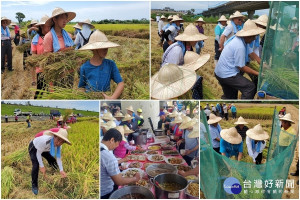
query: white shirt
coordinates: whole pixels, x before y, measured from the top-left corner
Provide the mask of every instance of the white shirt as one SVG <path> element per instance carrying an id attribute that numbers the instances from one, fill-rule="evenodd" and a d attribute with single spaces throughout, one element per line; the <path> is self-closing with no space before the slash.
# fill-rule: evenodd
<path id="1" fill-rule="evenodd" d="M 156 21 L 158 22 L 160 20 L 160 16 L 156 16 Z"/>
<path id="2" fill-rule="evenodd" d="M 159 20 L 158 25 L 158 32 L 160 33 L 162 29 L 164 26 L 164 22 L 161 20 Z"/>
<path id="3" fill-rule="evenodd" d="M 260 150 L 258 153 L 256 150 L 257 144 L 255 144 L 255 148 L 253 150 L 252 145 L 252 139 L 247 136 L 246 137 L 246 142 L 249 156 L 252 157 L 254 163 L 255 161 L 256 163 L 256 158 L 258 155 L 258 154 L 262 152 L 266 145 L 266 140 L 263 145 L 262 143 L 260 149 Z"/>

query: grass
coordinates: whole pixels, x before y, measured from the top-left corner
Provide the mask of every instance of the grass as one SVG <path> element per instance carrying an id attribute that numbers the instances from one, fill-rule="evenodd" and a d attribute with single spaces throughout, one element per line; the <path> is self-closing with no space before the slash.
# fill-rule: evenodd
<path id="1" fill-rule="evenodd" d="M 63 116 L 66 110 L 66 109 L 57 108 L 45 107 L 35 106 L 31 106 L 12 104 L 1 104 L 1 115 L 12 115 L 14 114 L 14 110 L 18 108 L 19 110 L 20 108 L 22 112 L 32 111 L 32 113 L 38 114 L 42 113 L 46 114 L 50 114 L 50 110 L 59 110 Z M 77 110 L 73 108 L 74 115 L 75 114 L 80 113 L 85 116 L 94 116 L 98 117 L 99 113 L 98 112 L 79 110 Z"/>
<path id="2" fill-rule="evenodd" d="M 22 198 L 33 199 L 37 198 L 42 199 L 75 199 L 90 198 L 95 199 L 99 197 L 99 124 L 91 118 L 85 118 L 86 120 L 69 125 L 72 127 L 68 131 L 68 139 L 72 142 L 72 146 L 63 144 L 62 158 L 64 170 L 67 174 L 67 178 L 61 179 L 59 172 L 54 170 L 44 161 L 47 177 L 39 176 L 39 193 L 36 197 L 31 191 L 31 162 L 27 150 L 29 142 L 33 139 L 35 134 L 42 130 L 53 128 L 55 125 L 55 121 L 32 122 L 32 129 L 23 128 L 24 123 L 20 123 L 2 124 L 1 130 L 2 148 L 2 174 L 1 178 L 2 194 L 2 198 Z M 22 138 L 22 140 L 15 140 L 15 138 Z M 13 133 L 14 139 L 11 138 Z"/>

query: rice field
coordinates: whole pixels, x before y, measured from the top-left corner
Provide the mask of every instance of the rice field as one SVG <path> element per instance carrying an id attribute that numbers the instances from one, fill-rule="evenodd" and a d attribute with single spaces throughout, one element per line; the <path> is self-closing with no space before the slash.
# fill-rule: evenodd
<path id="1" fill-rule="evenodd" d="M 79 122 L 69 125 L 72 127 L 68 131 L 69 135 L 68 139 L 72 142 L 72 146 L 63 144 L 62 158 L 64 170 L 67 174 L 67 178 L 61 179 L 59 172 L 54 170 L 43 160 L 46 170 L 46 175 L 45 179 L 39 172 L 39 193 L 36 197 L 31 190 L 31 169 L 32 165 L 29 157 L 28 148 L 29 143 L 39 131 L 55 127 L 56 122 L 52 121 L 32 121 L 32 128 L 28 129 L 25 122 L 2 124 L 1 131 L 1 159 L 2 163 L 1 170 L 1 198 L 6 199 L 10 199 L 15 198 L 20 199 L 22 198 L 33 199 L 37 198 L 42 199 L 74 199 L 91 198 L 95 199 L 99 198 L 99 129 L 98 118 L 84 118 Z M 21 140 L 17 138 L 22 138 Z"/>

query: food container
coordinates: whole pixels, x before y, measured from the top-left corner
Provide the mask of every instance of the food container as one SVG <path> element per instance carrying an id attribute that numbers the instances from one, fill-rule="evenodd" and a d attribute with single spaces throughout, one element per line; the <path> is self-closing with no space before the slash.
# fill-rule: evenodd
<path id="1" fill-rule="evenodd" d="M 185 190 L 188 184 L 188 181 L 183 177 L 177 174 L 162 174 L 155 176 L 156 177 L 150 179 L 150 181 L 155 187 L 155 194 L 156 198 L 161 199 L 185 199 L 186 197 Z M 164 190 L 164 189 L 160 187 L 165 184 L 163 183 L 175 183 L 179 184 L 180 188 L 180 189 L 173 191 Z M 156 184 L 158 183 L 159 185 Z"/>
<path id="2" fill-rule="evenodd" d="M 156 136 L 162 136 L 163 134 L 163 130 L 161 129 L 158 129 L 154 130 L 155 137 Z"/>
<path id="3" fill-rule="evenodd" d="M 198 183 L 199 185 L 199 181 L 197 180 L 192 180 L 194 181 L 189 181 L 189 183 L 186 189 L 185 188 L 186 198 L 189 199 L 198 199 L 201 197 L 199 196 L 194 196 L 188 193 L 188 186 L 192 183 Z M 197 190 L 199 191 L 199 187 Z"/>
<path id="4" fill-rule="evenodd" d="M 133 136 L 135 144 L 136 145 L 145 145 L 147 142 L 147 134 L 146 134 L 142 132 L 141 133 L 135 132 L 134 134 L 133 132 Z"/>
<path id="5" fill-rule="evenodd" d="M 177 168 L 172 165 L 168 164 L 167 164 L 161 163 L 163 164 L 153 164 L 149 166 L 145 169 L 146 173 L 150 179 L 151 178 L 155 177 L 156 176 L 152 176 L 151 171 L 158 170 L 158 171 L 162 171 L 162 173 L 166 173 L 167 172 L 169 174 L 177 174 L 178 172 Z"/>
<path id="6" fill-rule="evenodd" d="M 117 190 L 110 195 L 109 199 L 118 199 L 126 195 L 131 194 L 139 194 L 144 196 L 144 199 L 154 199 L 154 196 L 150 190 L 144 187 L 140 186 L 127 186 Z M 142 199 L 141 197 L 140 199 Z"/>

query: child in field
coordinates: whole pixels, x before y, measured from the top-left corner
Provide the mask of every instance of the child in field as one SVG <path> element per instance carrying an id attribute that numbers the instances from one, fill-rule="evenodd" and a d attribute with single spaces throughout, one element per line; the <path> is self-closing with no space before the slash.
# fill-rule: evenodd
<path id="1" fill-rule="evenodd" d="M 84 88 L 84 91 L 89 92 L 93 91 L 96 92 L 106 92 L 110 90 L 110 81 L 112 80 L 117 83 L 117 87 L 111 96 L 105 95 L 107 94 L 102 93 L 105 99 L 116 99 L 120 96 L 123 91 L 124 87 L 124 83 L 119 71 L 114 61 L 113 60 L 105 59 L 109 48 L 118 47 L 119 45 L 115 43 L 109 41 L 103 32 L 96 30 L 91 36 L 89 42 L 79 50 L 92 50 L 93 54 L 93 57 L 81 66 L 80 71 L 80 79 L 78 87 L 80 88 Z"/>
<path id="2" fill-rule="evenodd" d="M 63 178 L 67 177 L 67 174 L 64 172 L 61 157 L 61 148 L 62 144 L 66 143 L 70 145 L 72 144 L 68 139 L 68 134 L 66 129 L 59 129 L 59 132 L 45 131 L 42 136 L 37 137 L 29 143 L 29 154 L 31 159 L 32 165 L 32 170 L 31 174 L 32 178 L 32 191 L 36 196 L 38 193 L 38 177 L 39 169 L 43 174 L 45 178 L 46 174 L 46 170 L 43 163 L 42 158 L 43 156 L 47 160 L 50 165 L 55 169 L 59 168 L 62 179 Z M 55 158 L 53 158 L 56 157 L 56 161 Z"/>

